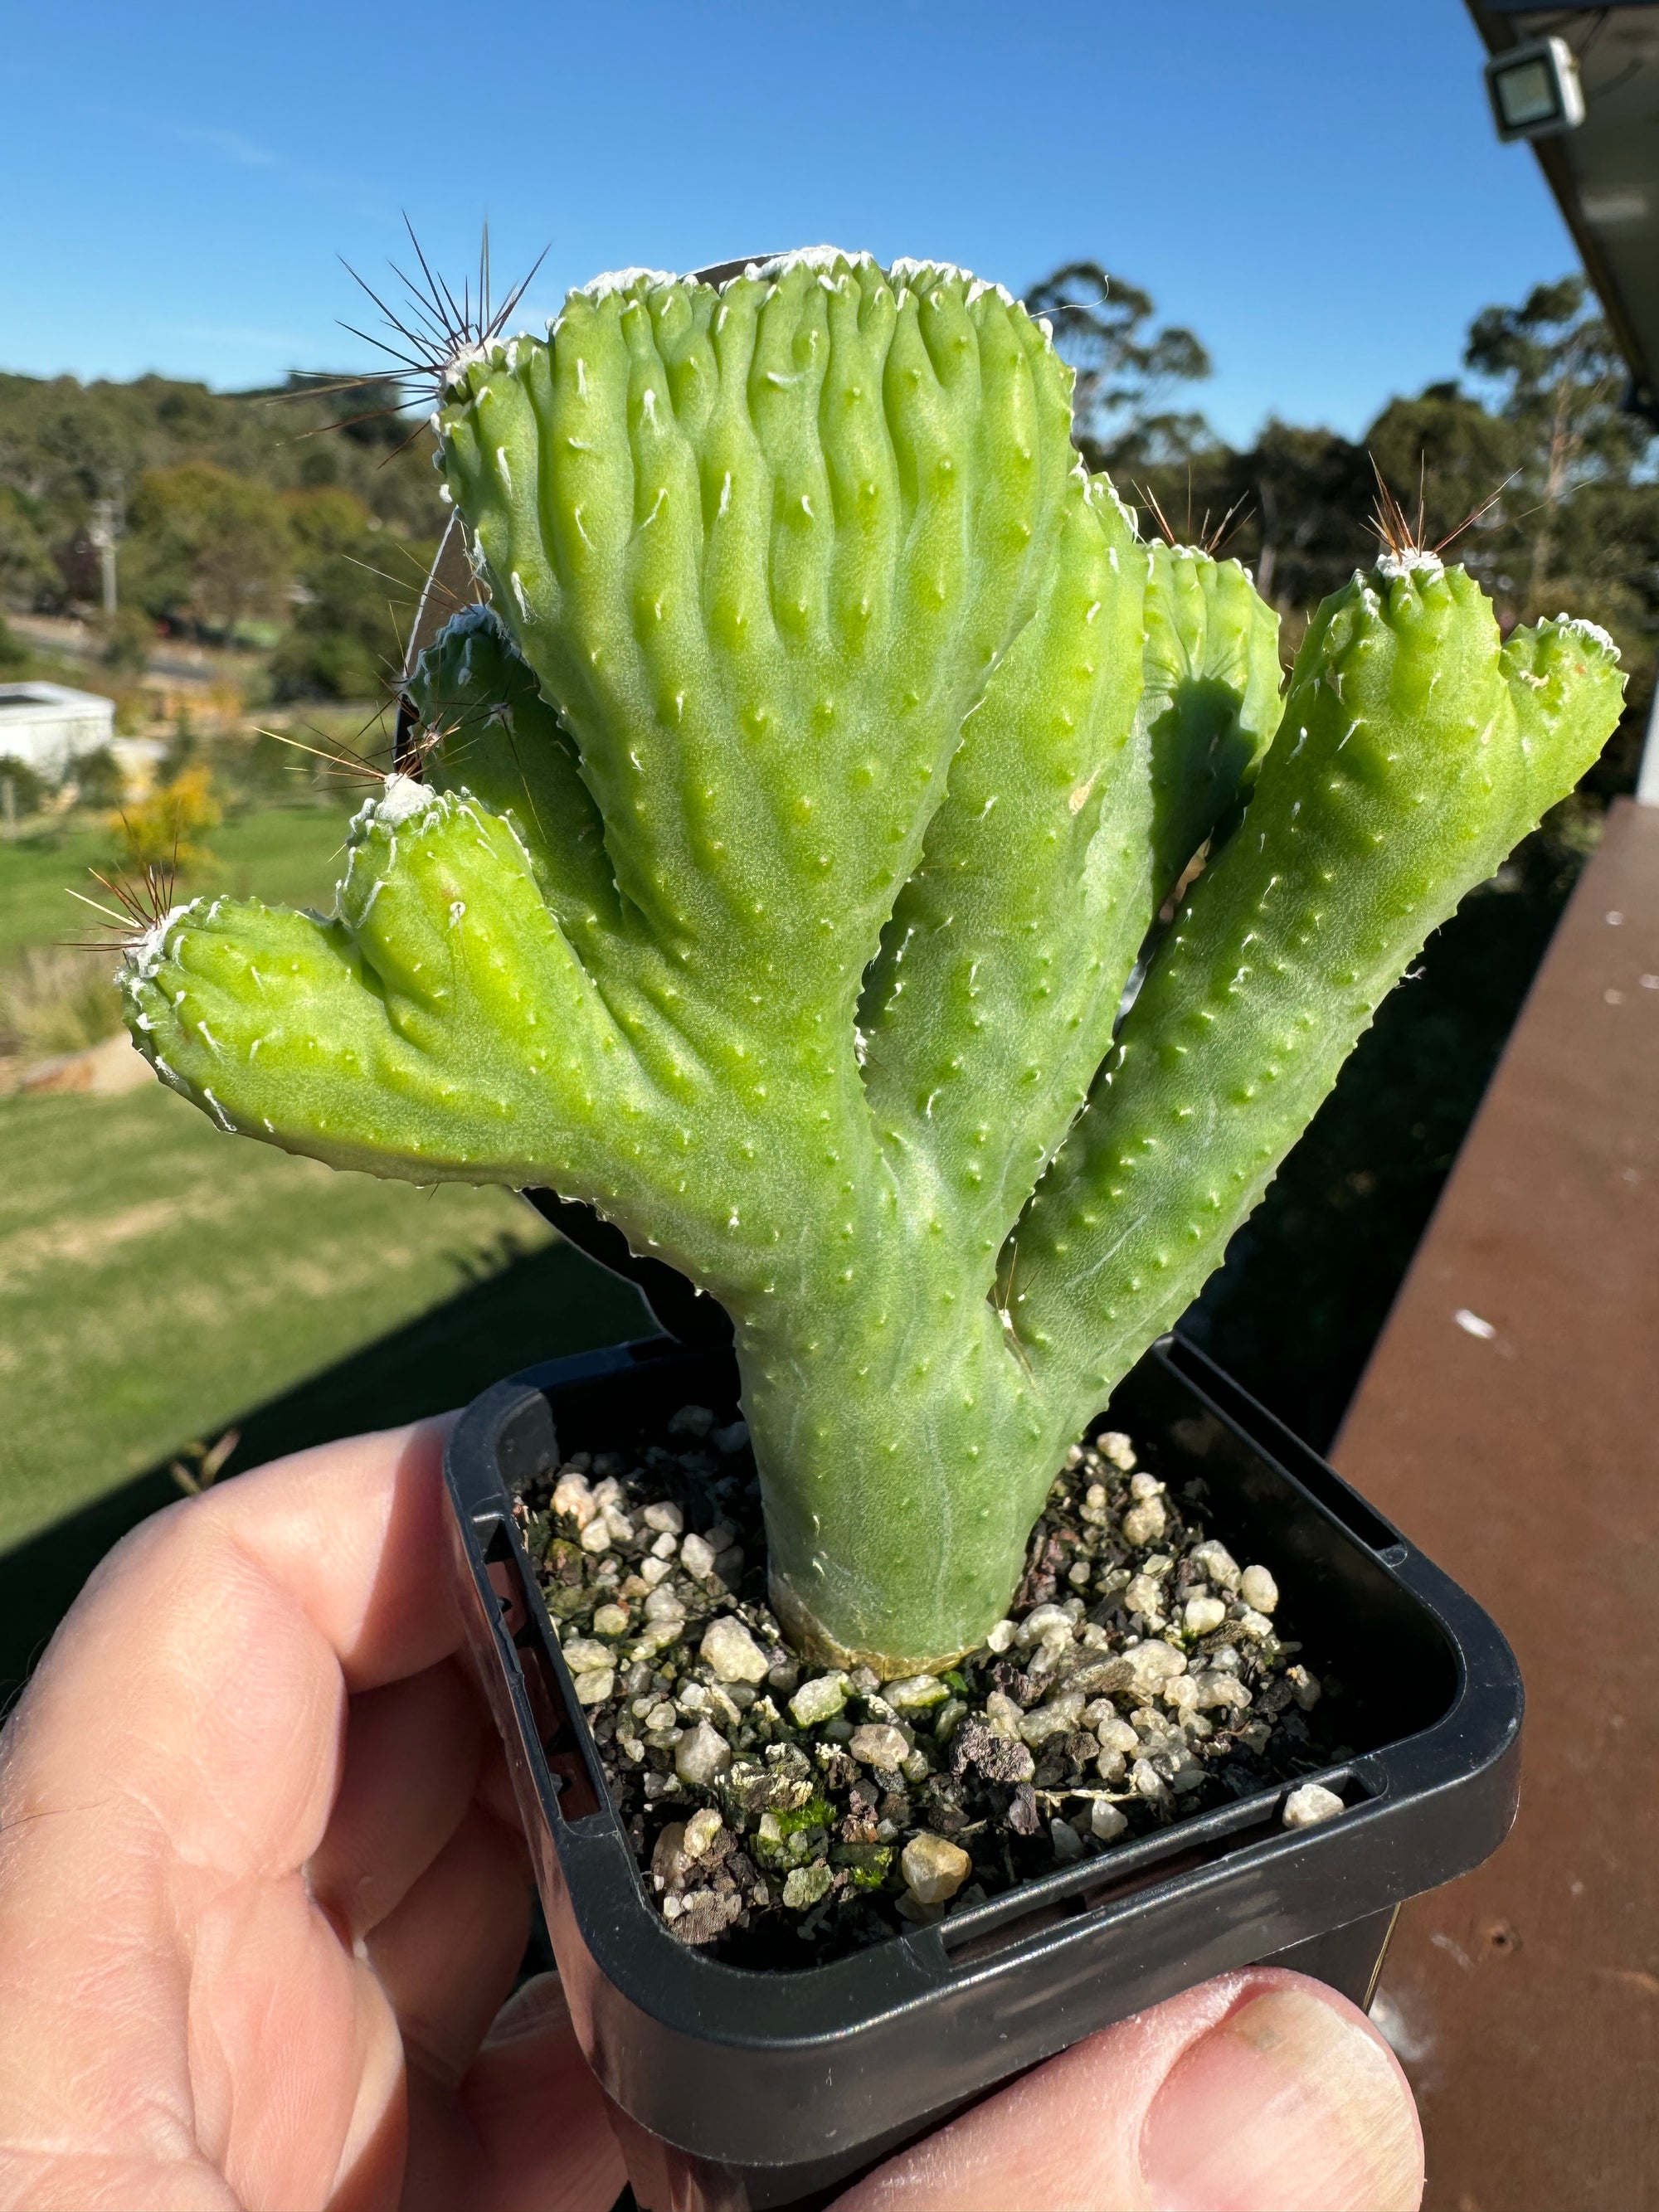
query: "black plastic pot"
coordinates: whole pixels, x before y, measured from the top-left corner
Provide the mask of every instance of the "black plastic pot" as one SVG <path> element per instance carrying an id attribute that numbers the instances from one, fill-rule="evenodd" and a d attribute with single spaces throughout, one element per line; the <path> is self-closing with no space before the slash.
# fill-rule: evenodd
<path id="1" fill-rule="evenodd" d="M 1400 1902 L 1474 1867 L 1501 1842 L 1515 1814 L 1522 1692 L 1513 1655 L 1486 1614 L 1273 1419 L 1179 1338 L 1162 1339 L 1122 1384 L 1102 1424 L 1127 1429 L 1145 1460 L 1179 1492 L 1196 1481 L 1204 1522 L 1239 1557 L 1270 1560 L 1297 1632 L 1343 1687 L 1341 1732 L 1355 1757 L 1318 1778 L 1343 1796 L 1347 1810 L 1312 1829 L 1284 1829 L 1280 1790 L 1184 1821 L 854 1956 L 789 1975 L 734 1969 L 677 1942 L 647 1897 L 511 1515 L 515 1491 L 573 1450 L 613 1449 L 690 1401 L 733 1417 L 738 1382 L 731 1355 L 661 1338 L 552 1364 L 495 1386 L 472 1404 L 453 1434 L 446 1461 L 457 1571 L 480 1671 L 506 1743 L 556 1954 L 583 2049 L 617 2106 L 692 2160 L 690 2203 L 731 2212 L 813 2200 L 992 2087 L 1098 2029 L 1224 1971 L 1268 1960 L 1312 1973 L 1368 2003 Z"/>

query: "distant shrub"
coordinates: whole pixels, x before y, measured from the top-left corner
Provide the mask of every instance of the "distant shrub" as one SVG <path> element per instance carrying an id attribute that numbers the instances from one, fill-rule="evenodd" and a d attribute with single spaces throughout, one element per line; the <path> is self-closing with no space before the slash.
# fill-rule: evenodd
<path id="1" fill-rule="evenodd" d="M 155 639 L 154 622 L 140 608 L 130 605 L 120 608 L 108 626 L 100 658 L 104 667 L 114 673 L 136 678 L 142 676 L 147 668 L 149 652 Z"/>
<path id="2" fill-rule="evenodd" d="M 81 1050 L 112 1035 L 120 1027 L 119 1006 L 106 954 L 52 946 L 29 948 L 15 964 L 0 973 L 0 1053 L 39 1059 Z"/>
<path id="3" fill-rule="evenodd" d="M 0 818 L 18 821 L 39 812 L 45 805 L 51 787 L 29 762 L 0 753 Z"/>
<path id="4" fill-rule="evenodd" d="M 104 746 L 80 757 L 73 764 L 73 779 L 77 787 L 79 803 L 84 805 L 107 808 L 118 807 L 125 794 L 125 781 L 122 769 L 109 747 Z"/>
<path id="5" fill-rule="evenodd" d="M 223 812 L 213 791 L 211 772 L 204 764 L 185 769 L 141 801 L 114 814 L 110 823 L 120 840 L 120 866 L 134 870 L 175 867 L 181 872 L 203 864 L 210 856 L 196 841 L 197 834 L 218 825 Z"/>

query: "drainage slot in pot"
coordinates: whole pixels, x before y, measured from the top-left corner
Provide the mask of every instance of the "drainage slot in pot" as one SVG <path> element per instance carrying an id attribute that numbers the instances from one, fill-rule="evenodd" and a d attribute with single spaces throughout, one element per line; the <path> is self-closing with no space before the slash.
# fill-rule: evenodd
<path id="1" fill-rule="evenodd" d="M 599 1811 L 599 1802 L 540 1630 L 528 1607 L 519 1559 L 506 1525 L 498 1519 L 485 1553 L 485 1566 L 490 1587 L 496 1595 L 517 1661 L 538 1741 L 558 1790 L 558 1810 L 567 1823 L 578 1820 Z"/>
<path id="2" fill-rule="evenodd" d="M 1160 1885 L 1175 1882 L 1206 1866 L 1278 1832 L 1289 1787 L 1198 1820 L 1182 1823 L 1061 1875 L 1043 1879 L 1037 1894 L 1015 1895 L 939 1926 L 939 1936 L 954 1969 L 986 1959 L 1041 1933 Z M 1324 1787 L 1334 1790 L 1349 1808 L 1364 1802 L 1372 1792 L 1355 1774 L 1344 1771 L 1317 1778 Z"/>

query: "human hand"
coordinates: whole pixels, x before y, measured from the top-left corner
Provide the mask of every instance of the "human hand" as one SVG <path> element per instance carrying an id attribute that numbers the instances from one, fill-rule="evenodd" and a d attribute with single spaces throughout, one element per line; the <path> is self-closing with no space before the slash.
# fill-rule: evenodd
<path id="1" fill-rule="evenodd" d="M 443 1537 L 437 1425 L 330 1446 L 246 1476 L 147 1522 L 103 1565 L 60 1631 L 0 1744 L 0 2204 L 46 2212 L 60 2208 L 451 2208 L 457 2212 L 605 2212 L 623 2187 L 623 2157 L 550 1976 L 502 2005 L 525 1947 L 530 1877 L 498 1744 L 467 1683 Z M 1388 2048 L 1346 2002 L 1299 1977 L 1255 1971 L 1208 1984 L 1056 2057 L 852 2188 L 838 2212 L 975 2212 L 975 2208 L 1411 2208 L 1421 2189 L 1421 2146 L 1409 2094 Z M 680 2161 L 621 2123 L 636 2191 L 660 2212 L 686 2199 Z"/>
<path id="2" fill-rule="evenodd" d="M 105 1562 L 55 1638 L 0 1743 L 0 2203 L 38 2212 L 250 2207 L 604 2212 L 623 2189 L 623 2172 L 599 2094 L 551 1989 L 532 1986 L 500 2017 L 526 1944 L 532 1884 L 499 1741 L 466 1680 L 441 1519 L 441 1424 L 319 1449 L 242 1477 L 147 1522 Z"/>

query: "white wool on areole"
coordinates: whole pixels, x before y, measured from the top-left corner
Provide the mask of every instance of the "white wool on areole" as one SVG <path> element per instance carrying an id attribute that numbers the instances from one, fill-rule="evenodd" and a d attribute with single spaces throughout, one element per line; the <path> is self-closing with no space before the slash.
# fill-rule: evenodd
<path id="1" fill-rule="evenodd" d="M 1612 636 L 1604 628 L 1586 617 L 1571 616 L 1563 612 L 1556 617 L 1556 626 L 1559 629 L 1571 631 L 1588 638 L 1618 658 L 1619 650 Z"/>
<path id="2" fill-rule="evenodd" d="M 204 903 L 198 898 L 173 905 L 166 915 L 156 920 L 134 941 L 127 955 L 128 969 L 134 980 L 147 981 L 155 979 L 165 954 L 165 942 L 174 925 Z"/>
<path id="3" fill-rule="evenodd" d="M 1443 564 L 1437 556 L 1429 550 L 1409 546 L 1395 550 L 1391 549 L 1380 555 L 1376 563 L 1377 572 L 1390 580 L 1399 580 L 1418 573 L 1426 574 L 1432 579 L 1443 574 Z"/>
<path id="4" fill-rule="evenodd" d="M 676 272 L 641 266 L 601 273 L 574 289 L 580 295 L 598 302 L 613 294 L 625 293 L 643 283 L 657 285 L 667 285 L 681 281 Z"/>
<path id="5" fill-rule="evenodd" d="M 393 829 L 435 803 L 436 794 L 429 787 L 414 778 L 396 771 L 386 777 L 384 793 L 362 810 L 357 820 Z"/>

